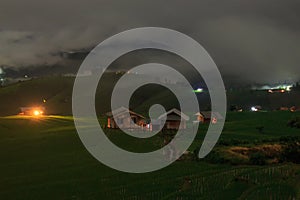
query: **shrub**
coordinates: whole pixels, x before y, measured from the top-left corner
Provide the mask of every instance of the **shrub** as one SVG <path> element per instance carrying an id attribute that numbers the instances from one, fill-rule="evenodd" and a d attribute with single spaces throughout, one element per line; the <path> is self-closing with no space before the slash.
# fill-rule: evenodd
<path id="1" fill-rule="evenodd" d="M 205 158 L 205 160 L 211 163 L 217 164 L 221 164 L 226 163 L 226 161 L 222 155 L 221 156 L 220 152 L 214 150 L 208 154 Z"/>
<path id="2" fill-rule="evenodd" d="M 296 142 L 289 144 L 284 150 L 282 154 L 282 160 L 290 162 L 294 162 L 295 163 L 300 164 L 300 144 Z"/>
<path id="3" fill-rule="evenodd" d="M 250 154 L 249 159 L 250 163 L 256 165 L 265 165 L 266 163 L 266 159 L 267 159 L 264 153 L 260 152 L 255 152 L 257 153 Z"/>

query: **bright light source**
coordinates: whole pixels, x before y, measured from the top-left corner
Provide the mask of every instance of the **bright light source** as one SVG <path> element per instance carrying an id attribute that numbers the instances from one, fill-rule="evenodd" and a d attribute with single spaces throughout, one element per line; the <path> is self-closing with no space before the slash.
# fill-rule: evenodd
<path id="1" fill-rule="evenodd" d="M 203 89 L 201 88 L 199 88 L 193 91 L 196 93 L 199 93 L 203 92 Z"/>
<path id="2" fill-rule="evenodd" d="M 44 114 L 44 109 L 45 111 L 44 107 L 20 107 L 20 113 L 18 113 L 23 115 L 30 116 L 38 117 Z"/>
<path id="3" fill-rule="evenodd" d="M 256 112 L 259 110 L 255 107 L 251 107 L 251 111 Z"/>
<path id="4" fill-rule="evenodd" d="M 41 116 L 43 113 L 43 111 L 39 110 L 33 110 L 33 116 Z"/>
<path id="5" fill-rule="evenodd" d="M 39 116 L 41 114 L 40 111 L 36 110 L 35 109 L 33 113 L 35 116 Z"/>

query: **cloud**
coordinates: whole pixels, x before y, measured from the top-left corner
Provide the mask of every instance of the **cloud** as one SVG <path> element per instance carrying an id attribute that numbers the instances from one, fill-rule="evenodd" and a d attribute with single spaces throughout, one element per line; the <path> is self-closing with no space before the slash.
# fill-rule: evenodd
<path id="1" fill-rule="evenodd" d="M 223 67 L 220 68 L 225 73 L 239 75 L 245 79 L 255 79 L 261 81 L 287 81 L 299 79 L 300 69 L 299 65 L 300 61 L 298 54 L 300 51 L 300 35 L 298 31 L 293 31 L 290 29 L 283 29 L 280 27 L 269 25 L 272 24 L 265 21 L 241 20 L 240 18 L 232 17 L 208 21 L 204 26 L 206 27 L 205 36 L 209 45 L 209 52 L 212 52 L 216 62 Z"/>
<path id="2" fill-rule="evenodd" d="M 140 0 L 125 1 L 121 0 L 102 0 L 98 1 L 70 0 L 53 1 L 47 0 L 29 0 L 25 1 L 9 0 L 2 0 L 0 4 L 0 65 L 8 65 L 16 67 L 38 65 L 49 65 L 57 63 L 62 59 L 57 52 L 85 49 L 93 47 L 108 37 L 125 30 L 138 27 L 149 26 L 165 27 L 177 30 L 189 35 L 201 43 L 213 57 L 223 74 L 236 75 L 241 75 L 252 81 L 270 81 L 295 80 L 300 79 L 298 54 L 300 37 L 300 2 L 291 0 L 284 1 L 280 0 L 260 0 L 246 1 L 230 0 L 226 1 L 208 0 L 193 0 L 189 1 L 171 0 L 158 1 Z"/>

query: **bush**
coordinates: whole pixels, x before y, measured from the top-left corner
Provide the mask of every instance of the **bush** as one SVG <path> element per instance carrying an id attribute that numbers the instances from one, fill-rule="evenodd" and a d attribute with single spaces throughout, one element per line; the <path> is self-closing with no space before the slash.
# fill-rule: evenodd
<path id="1" fill-rule="evenodd" d="M 300 144 L 296 142 L 289 144 L 284 150 L 282 154 L 282 160 L 284 161 L 293 162 L 299 164 L 300 164 Z"/>
<path id="2" fill-rule="evenodd" d="M 293 143 L 297 141 L 300 142 L 300 137 L 298 136 L 282 136 L 279 138 L 279 142 L 286 143 Z"/>
<path id="3" fill-rule="evenodd" d="M 214 150 L 208 154 L 205 158 L 205 160 L 211 163 L 216 164 L 221 164 L 226 163 L 226 161 L 222 155 L 221 156 L 220 152 Z"/>
<path id="4" fill-rule="evenodd" d="M 261 152 L 255 152 L 257 153 L 250 154 L 249 159 L 250 163 L 256 165 L 265 165 L 266 163 L 266 159 L 267 159 L 265 155 L 266 154 L 264 154 Z"/>
<path id="5" fill-rule="evenodd" d="M 244 144 L 249 144 L 249 141 L 234 139 L 221 139 L 218 143 L 219 145 L 226 146 L 234 146 Z"/>

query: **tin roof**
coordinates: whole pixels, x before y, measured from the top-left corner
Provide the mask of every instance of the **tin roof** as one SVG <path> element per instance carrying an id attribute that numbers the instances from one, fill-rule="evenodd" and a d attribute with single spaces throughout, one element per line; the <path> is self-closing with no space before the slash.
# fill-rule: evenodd
<path id="1" fill-rule="evenodd" d="M 209 118 L 214 117 L 218 119 L 223 119 L 223 117 L 220 113 L 216 112 L 207 111 L 203 111 L 201 112 L 197 112 L 195 115 L 199 116 L 200 115 L 207 119 L 211 119 Z"/>
<path id="2" fill-rule="evenodd" d="M 172 109 L 158 117 L 158 119 L 161 119 L 166 116 L 168 117 L 167 119 L 171 120 L 169 119 L 168 115 L 170 115 L 174 113 L 175 115 L 179 116 L 183 119 L 187 121 L 189 120 L 189 117 L 187 115 L 180 111 L 175 108 Z M 177 120 L 179 119 L 175 119 L 173 120 Z"/>
<path id="3" fill-rule="evenodd" d="M 145 117 L 128 109 L 129 108 L 121 107 L 119 108 L 114 110 L 110 112 L 108 112 L 107 111 L 106 116 L 111 117 L 113 116 L 113 113 L 115 113 L 115 117 L 116 117 L 123 114 L 127 112 L 129 112 L 130 115 L 135 115 L 145 119 Z"/>

